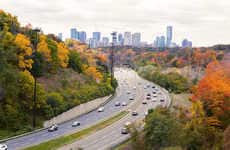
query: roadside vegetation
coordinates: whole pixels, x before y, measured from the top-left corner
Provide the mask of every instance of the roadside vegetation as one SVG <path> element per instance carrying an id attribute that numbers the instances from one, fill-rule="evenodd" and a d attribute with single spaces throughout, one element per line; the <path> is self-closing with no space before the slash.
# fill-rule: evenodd
<path id="1" fill-rule="evenodd" d="M 110 76 L 107 67 L 107 57 L 98 51 L 92 49 L 88 49 L 86 45 L 73 40 L 68 40 L 64 42 L 59 39 L 54 35 L 50 34 L 46 35 L 42 32 L 38 33 L 34 30 L 31 25 L 21 26 L 16 17 L 0 9 L 0 84 L 0 139 L 8 137 L 33 130 L 31 125 L 32 123 L 34 81 L 34 77 L 37 77 L 37 98 L 36 102 L 37 128 L 42 127 L 43 121 L 48 119 L 82 103 L 87 102 L 96 98 L 105 96 L 114 93 L 116 86 L 116 82 L 114 79 L 112 87 L 110 83 Z"/>

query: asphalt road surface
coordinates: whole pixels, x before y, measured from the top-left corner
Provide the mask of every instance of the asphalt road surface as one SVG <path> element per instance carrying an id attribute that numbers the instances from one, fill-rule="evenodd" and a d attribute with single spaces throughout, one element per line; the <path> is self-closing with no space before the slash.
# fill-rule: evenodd
<path id="1" fill-rule="evenodd" d="M 146 94 L 152 92 L 152 86 L 153 84 L 141 78 L 132 70 L 124 68 L 115 68 L 115 76 L 118 81 L 119 85 L 117 89 L 116 96 L 110 101 L 104 105 L 104 112 L 97 112 L 97 110 L 91 112 L 83 115 L 67 122 L 58 125 L 59 127 L 57 131 L 53 132 L 48 132 L 47 130 L 43 130 L 36 133 L 10 140 L 5 143 L 8 145 L 9 150 L 16 150 L 21 149 L 47 141 L 61 136 L 70 134 L 81 130 L 89 127 L 101 121 L 111 117 L 123 110 L 127 110 L 131 111 L 136 110 L 139 112 L 139 116 L 134 117 L 129 114 L 117 122 L 112 125 L 101 130 L 83 139 L 72 144 L 62 148 L 63 149 L 68 149 L 77 147 L 81 147 L 85 149 L 93 150 L 98 149 L 106 149 L 126 139 L 130 135 L 121 135 L 120 130 L 126 121 L 133 121 L 138 120 L 144 117 L 144 112 L 150 108 L 154 108 L 158 105 L 167 105 L 168 101 L 167 93 L 163 91 L 159 88 L 157 88 L 162 94 L 157 97 L 157 102 L 148 101 L 147 105 L 142 105 L 142 100 L 145 100 Z M 115 107 L 116 102 L 125 102 L 129 105 L 123 106 Z M 82 124 L 78 127 L 72 127 L 72 123 L 75 121 L 78 121 Z M 166 100 L 163 103 L 158 100 L 161 98 Z M 129 100 L 130 96 L 134 98 L 134 100 Z M 146 88 L 147 84 L 151 87 Z M 130 94 L 127 93 L 130 92 Z"/>

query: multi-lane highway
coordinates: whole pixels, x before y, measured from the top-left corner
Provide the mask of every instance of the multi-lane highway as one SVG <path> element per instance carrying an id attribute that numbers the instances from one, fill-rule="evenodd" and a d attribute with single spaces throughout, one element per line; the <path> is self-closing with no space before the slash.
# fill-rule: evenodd
<path id="1" fill-rule="evenodd" d="M 148 101 L 147 105 L 143 105 L 142 102 L 146 98 L 146 94 L 152 92 L 152 86 L 153 84 L 139 77 L 133 70 L 122 68 L 115 68 L 115 76 L 118 81 L 119 85 L 117 89 L 116 96 L 110 101 L 104 105 L 104 112 L 97 112 L 97 110 L 91 112 L 59 125 L 59 129 L 54 132 L 49 132 L 46 130 L 44 130 L 28 135 L 10 140 L 5 143 L 8 145 L 9 150 L 13 150 L 22 149 L 26 147 L 38 144 L 61 136 L 73 133 L 83 129 L 91 126 L 103 120 L 111 117 L 123 110 L 127 110 L 131 111 L 136 110 L 139 112 L 139 115 L 134 117 L 129 114 L 123 118 L 112 125 L 103 129 L 72 144 L 66 146 L 60 149 L 68 149 L 77 147 L 81 147 L 85 149 L 105 149 L 126 139 L 130 135 L 121 135 L 120 131 L 122 127 L 126 121 L 133 121 L 138 120 L 144 117 L 144 112 L 150 108 L 154 108 L 158 105 L 167 105 L 168 101 L 168 97 L 167 92 L 163 91 L 159 88 L 158 89 L 162 94 L 158 96 L 157 100 L 156 102 Z M 129 105 L 123 106 L 115 107 L 116 102 L 125 102 Z M 73 121 L 78 121 L 82 124 L 78 127 L 72 127 Z M 134 98 L 134 100 L 129 100 L 130 96 Z M 160 102 L 159 99 L 164 99 L 164 102 Z M 149 85 L 150 86 L 147 88 L 143 86 Z M 127 92 L 131 92 L 128 94 Z"/>
<path id="2" fill-rule="evenodd" d="M 82 148 L 85 150 L 102 150 L 109 149 L 117 144 L 118 144 L 127 139 L 130 135 L 129 134 L 123 135 L 125 134 L 121 134 L 121 130 L 127 122 L 132 122 L 130 123 L 139 122 L 144 119 L 145 115 L 145 114 L 148 110 L 149 109 L 157 107 L 159 105 L 167 106 L 169 102 L 169 98 L 166 91 L 163 90 L 159 88 L 155 85 L 145 80 L 144 80 L 137 76 L 135 72 L 131 71 L 124 77 L 123 84 L 125 84 L 128 86 L 127 88 L 128 90 L 131 85 L 131 88 L 134 84 L 136 88 L 136 90 L 131 90 L 131 94 L 127 94 L 130 95 L 135 95 L 135 101 L 125 108 L 131 112 L 126 116 L 120 120 L 109 126 L 97 132 L 86 137 L 71 144 L 65 146 L 59 149 L 60 150 L 66 150 Z M 146 100 L 146 97 L 148 93 L 152 96 L 150 100 Z M 138 116 L 132 116 L 132 115 L 133 110 L 134 111 L 138 112 Z M 157 97 L 153 97 L 153 91 L 157 91 Z M 125 81 L 132 79 L 133 77 L 134 81 L 125 83 Z M 142 104 L 142 103 L 144 99 L 148 103 L 146 104 Z M 152 88 L 152 86 L 156 86 L 156 88 Z M 165 100 L 161 102 L 160 100 Z"/>

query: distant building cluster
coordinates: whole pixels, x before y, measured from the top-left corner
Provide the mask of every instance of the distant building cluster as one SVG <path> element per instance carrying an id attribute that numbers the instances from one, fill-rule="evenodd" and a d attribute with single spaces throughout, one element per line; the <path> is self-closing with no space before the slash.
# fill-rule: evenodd
<path id="1" fill-rule="evenodd" d="M 155 38 L 153 45 L 153 47 L 158 48 L 167 48 L 165 47 L 169 48 L 178 47 L 180 46 L 176 44 L 176 43 L 172 41 L 173 37 L 173 27 L 171 26 L 167 26 L 166 31 L 166 38 L 164 35 L 158 36 Z M 184 39 L 182 42 L 181 46 L 184 47 L 192 47 L 192 41 L 188 41 L 187 39 Z"/>
<path id="2" fill-rule="evenodd" d="M 173 43 L 173 27 L 171 26 L 167 26 L 166 31 L 166 35 L 164 35 L 156 36 L 154 42 L 151 44 L 146 43 L 148 42 L 142 41 L 141 40 L 141 33 L 139 32 L 132 33 L 127 31 L 128 32 L 120 33 L 116 33 L 116 38 L 114 39 L 110 42 L 110 38 L 108 37 L 103 37 L 101 36 L 101 32 L 93 32 L 91 37 L 87 39 L 87 35 L 85 31 L 79 31 L 75 28 L 71 28 L 70 31 L 70 38 L 76 40 L 77 40 L 83 43 L 87 43 L 88 44 L 90 48 L 107 47 L 111 46 L 111 42 L 112 42 L 117 46 L 122 46 L 141 47 L 151 47 L 151 46 L 155 48 L 168 48 L 179 47 L 174 41 Z M 192 47 L 192 41 L 187 40 L 189 39 L 184 39 L 181 44 L 181 47 Z M 58 33 L 58 38 L 62 41 L 63 37 L 62 33 Z"/>

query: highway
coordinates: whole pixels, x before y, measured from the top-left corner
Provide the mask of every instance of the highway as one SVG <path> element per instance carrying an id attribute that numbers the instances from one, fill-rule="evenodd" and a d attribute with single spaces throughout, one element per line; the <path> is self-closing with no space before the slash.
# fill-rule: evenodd
<path id="1" fill-rule="evenodd" d="M 145 115 L 145 112 L 149 109 L 157 107 L 159 105 L 167 106 L 169 101 L 169 96 L 168 98 L 167 92 L 163 91 L 159 88 L 157 88 L 159 92 L 163 94 L 158 94 L 157 99 L 156 101 L 150 100 L 146 100 L 148 104 L 144 105 L 141 103 L 148 93 L 152 93 L 153 89 L 152 86 L 156 86 L 154 84 L 142 79 L 141 78 L 137 76 L 135 72 L 132 72 L 133 75 L 130 74 L 130 76 L 125 76 L 128 78 L 132 78 L 134 74 L 134 76 L 136 76 L 134 82 L 128 84 L 134 85 L 133 84 L 137 85 L 136 86 L 136 90 L 132 90 L 131 94 L 135 94 L 136 96 L 136 102 L 127 107 L 127 110 L 131 110 L 131 112 L 126 116 L 120 120 L 109 126 L 97 132 L 86 137 L 71 144 L 65 146 L 59 149 L 60 150 L 70 150 L 70 149 L 74 150 L 79 148 L 83 148 L 85 150 L 104 150 L 109 149 L 114 146 L 120 143 L 130 137 L 129 133 L 125 135 L 121 134 L 121 130 L 124 126 L 126 122 L 139 122 L 144 119 Z M 134 110 L 138 112 L 138 116 L 132 116 L 131 113 Z M 159 102 L 160 98 L 166 100 L 163 102 Z M 147 88 L 146 89 L 146 85 L 151 85 Z M 140 84 L 137 83 L 142 83 Z"/>
<path id="2" fill-rule="evenodd" d="M 48 132 L 47 130 L 43 130 L 29 135 L 13 139 L 6 142 L 8 146 L 9 150 L 16 150 L 21 149 L 47 141 L 61 136 L 70 134 L 81 130 L 89 127 L 103 120 L 107 119 L 124 110 L 136 110 L 139 112 L 139 116 L 134 117 L 129 114 L 123 118 L 112 125 L 89 136 L 83 139 L 72 144 L 62 148 L 63 149 L 68 149 L 74 147 L 82 147 L 85 149 L 106 149 L 114 144 L 118 143 L 127 138 L 130 135 L 121 135 L 120 130 L 126 121 L 134 121 L 140 119 L 144 117 L 144 112 L 150 108 L 154 108 L 158 105 L 166 105 L 167 101 L 167 94 L 162 91 L 161 97 L 166 100 L 164 103 L 158 101 L 149 103 L 149 100 L 147 105 L 142 105 L 142 100 L 145 99 L 146 94 L 152 92 L 152 86 L 153 84 L 141 78 L 132 70 L 124 68 L 115 68 L 115 76 L 118 81 L 119 86 L 118 86 L 115 97 L 104 106 L 105 109 L 104 112 L 97 112 L 97 110 L 91 112 L 59 125 L 59 129 L 54 132 Z M 129 105 L 123 106 L 115 107 L 115 102 L 125 102 Z M 72 127 L 73 121 L 78 121 L 82 124 L 78 127 Z M 148 84 L 152 85 L 148 88 L 144 89 L 144 86 Z M 130 96 L 134 97 L 134 100 L 129 100 Z M 130 90 L 130 94 L 126 93 Z M 133 88 L 136 87 L 136 89 Z"/>

